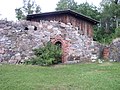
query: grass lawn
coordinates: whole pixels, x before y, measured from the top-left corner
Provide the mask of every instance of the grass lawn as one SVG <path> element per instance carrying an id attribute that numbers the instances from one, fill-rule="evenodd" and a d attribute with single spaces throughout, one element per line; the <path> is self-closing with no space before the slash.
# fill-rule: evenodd
<path id="1" fill-rule="evenodd" d="M 111 63 L 105 62 L 107 63 L 99 64 L 82 64 L 64 65 L 60 65 L 48 67 L 35 66 L 27 65 L 0 65 L 0 90 L 120 90 L 120 63 Z"/>

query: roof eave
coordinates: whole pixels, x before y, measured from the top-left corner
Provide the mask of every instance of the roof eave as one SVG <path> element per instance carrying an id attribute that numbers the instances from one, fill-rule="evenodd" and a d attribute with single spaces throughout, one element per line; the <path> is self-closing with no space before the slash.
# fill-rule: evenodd
<path id="1" fill-rule="evenodd" d="M 35 18 L 43 16 L 51 15 L 60 14 L 67 14 L 68 13 L 73 15 L 74 16 L 78 15 L 76 16 L 81 17 L 86 20 L 90 22 L 95 25 L 100 22 L 96 20 L 84 15 L 80 13 L 78 13 L 72 10 L 61 10 L 59 11 L 49 12 L 37 14 L 33 14 L 27 15 L 27 20 L 29 20 L 29 18 Z"/>

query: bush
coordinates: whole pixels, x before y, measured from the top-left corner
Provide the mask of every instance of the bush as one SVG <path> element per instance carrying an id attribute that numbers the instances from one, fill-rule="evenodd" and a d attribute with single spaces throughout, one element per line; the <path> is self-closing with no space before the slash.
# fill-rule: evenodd
<path id="1" fill-rule="evenodd" d="M 36 57 L 35 57 L 28 61 L 26 61 L 26 64 L 39 65 L 51 65 L 56 63 L 60 63 L 58 62 L 62 60 L 59 60 L 62 58 L 60 58 L 62 54 L 61 48 L 56 45 L 54 45 L 50 42 L 48 42 L 45 46 L 41 48 L 41 47 L 37 49 L 34 49 L 33 51 Z"/>
<path id="2" fill-rule="evenodd" d="M 116 28 L 115 31 L 115 35 L 116 37 L 120 37 L 120 27 L 118 28 Z"/>

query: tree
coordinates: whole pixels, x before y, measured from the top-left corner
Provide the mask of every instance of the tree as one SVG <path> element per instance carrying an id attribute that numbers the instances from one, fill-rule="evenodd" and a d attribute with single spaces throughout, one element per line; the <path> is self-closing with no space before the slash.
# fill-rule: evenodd
<path id="1" fill-rule="evenodd" d="M 118 0 L 115 0 L 115 4 L 118 4 Z"/>
<path id="2" fill-rule="evenodd" d="M 118 23 L 116 23 L 118 18 L 120 18 L 120 12 L 119 14 L 120 10 L 120 5 L 115 3 L 117 1 L 113 0 L 107 0 L 107 2 L 104 0 L 103 0 L 101 4 L 102 10 L 102 15 L 101 22 L 102 20 L 102 25 L 106 32 L 109 32 L 116 28 L 118 25 L 115 25 Z"/>
<path id="3" fill-rule="evenodd" d="M 60 0 L 57 5 L 56 11 L 57 10 L 64 10 L 68 9 L 73 10 L 79 13 L 81 13 L 92 18 L 99 20 L 100 16 L 100 12 L 99 14 L 98 9 L 97 7 L 93 5 L 89 5 L 89 3 L 85 2 L 87 3 L 83 3 L 78 5 L 74 0 Z"/>
<path id="4" fill-rule="evenodd" d="M 68 9 L 75 10 L 77 9 L 77 3 L 73 0 L 60 0 L 57 5 L 56 11 L 57 10 L 64 10 Z"/>
<path id="5" fill-rule="evenodd" d="M 79 5 L 78 4 L 77 12 L 80 13 L 81 13 L 94 19 L 99 20 L 100 18 L 100 13 L 97 7 L 93 5 L 90 5 L 90 4 L 86 2 L 87 3 L 83 3 Z"/>
<path id="6" fill-rule="evenodd" d="M 27 14 L 40 13 L 41 9 L 40 6 L 35 3 L 35 1 L 31 0 L 23 0 L 23 6 L 19 8 L 17 8 L 15 9 L 16 17 L 18 20 L 25 19 L 25 17 Z"/>
<path id="7" fill-rule="evenodd" d="M 16 17 L 18 20 L 26 18 L 25 17 L 25 16 L 22 10 L 20 9 L 22 8 L 17 8 L 16 10 L 15 8 L 16 16 Z"/>
<path id="8" fill-rule="evenodd" d="M 120 17 L 120 12 L 119 14 L 120 10 L 120 4 L 117 3 L 116 5 L 116 1 L 119 2 L 116 0 L 102 0 L 101 5 L 101 16 L 100 20 L 101 18 L 100 22 L 101 20 L 100 28 L 96 30 L 94 35 L 95 35 L 94 39 L 97 41 L 101 42 L 102 43 L 108 43 L 106 44 L 110 43 L 111 43 L 111 42 L 115 37 L 115 32 L 116 32 L 115 30 L 118 26 L 118 20 Z"/>

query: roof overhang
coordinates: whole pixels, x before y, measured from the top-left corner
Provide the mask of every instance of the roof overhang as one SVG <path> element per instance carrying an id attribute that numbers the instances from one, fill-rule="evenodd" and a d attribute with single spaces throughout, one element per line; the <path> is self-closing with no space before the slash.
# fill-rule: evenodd
<path id="1" fill-rule="evenodd" d="M 48 16 L 59 15 L 64 14 L 73 15 L 71 16 L 75 17 L 79 19 L 82 19 L 87 21 L 90 22 L 95 25 L 99 23 L 100 22 L 96 20 L 84 15 L 80 13 L 74 12 L 76 11 L 68 10 L 61 10 L 63 11 L 59 11 L 49 12 L 36 14 L 27 15 L 27 20 L 38 18 L 40 18 Z"/>

